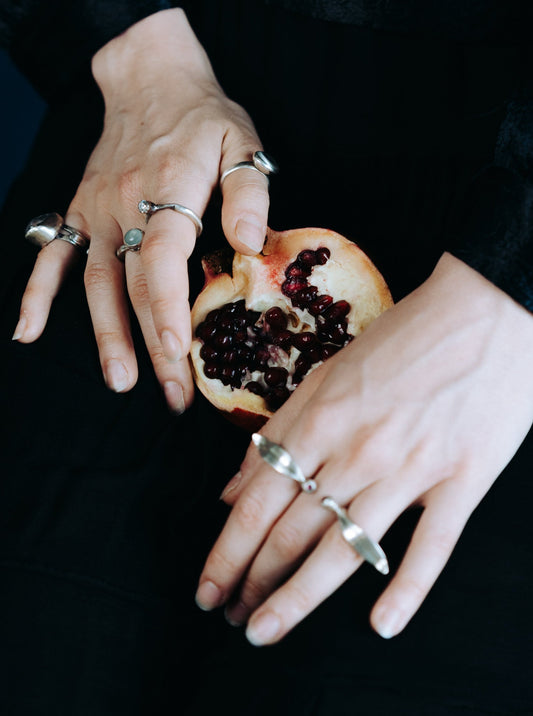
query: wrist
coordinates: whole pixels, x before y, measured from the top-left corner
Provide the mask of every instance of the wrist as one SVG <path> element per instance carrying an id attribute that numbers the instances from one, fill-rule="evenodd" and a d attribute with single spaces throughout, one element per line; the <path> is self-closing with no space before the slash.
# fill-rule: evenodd
<path id="1" fill-rule="evenodd" d="M 194 77 L 198 83 L 209 81 L 216 82 L 208 57 L 196 37 L 183 10 L 179 8 L 172 8 L 155 13 L 134 24 L 123 33 L 110 41 L 95 54 L 92 61 L 92 74 L 106 100 L 125 92 L 132 96 L 132 91 L 164 82 L 175 84 L 182 75 L 187 75 L 190 82 Z"/>

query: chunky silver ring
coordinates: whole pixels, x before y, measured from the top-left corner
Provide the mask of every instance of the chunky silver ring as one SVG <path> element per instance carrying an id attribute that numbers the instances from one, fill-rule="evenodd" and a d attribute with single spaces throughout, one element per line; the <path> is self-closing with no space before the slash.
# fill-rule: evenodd
<path id="1" fill-rule="evenodd" d="M 250 169 L 258 172 L 267 177 L 278 172 L 278 166 L 274 159 L 262 151 L 255 151 L 251 161 L 242 161 L 232 166 L 223 172 L 220 178 L 220 186 L 228 175 L 240 169 Z"/>
<path id="2" fill-rule="evenodd" d="M 121 261 L 125 261 L 125 252 L 132 251 L 136 252 L 140 250 L 144 236 L 144 231 L 138 228 L 134 228 L 127 231 L 124 236 L 123 243 L 116 251 L 116 255 Z"/>
<path id="3" fill-rule="evenodd" d="M 381 573 L 385 575 L 389 573 L 389 567 L 387 558 L 380 545 L 371 539 L 360 526 L 356 524 L 350 519 L 346 510 L 339 505 L 335 500 L 330 497 L 326 497 L 322 499 L 321 504 L 327 509 L 335 513 L 338 519 L 342 535 L 345 540 L 363 559 L 371 564 Z"/>
<path id="4" fill-rule="evenodd" d="M 28 224 L 25 231 L 25 238 L 38 247 L 43 248 L 56 239 L 64 241 L 82 250 L 86 251 L 89 245 L 89 238 L 75 228 L 68 225 L 64 224 L 63 219 L 58 213 L 54 212 L 34 217 Z"/>
<path id="5" fill-rule="evenodd" d="M 299 483 L 302 491 L 308 494 L 315 492 L 317 488 L 317 484 L 314 480 L 306 478 L 301 469 L 288 452 L 280 445 L 257 433 L 252 434 L 252 441 L 257 448 L 262 459 L 277 472 L 290 478 Z"/>
<path id="6" fill-rule="evenodd" d="M 171 209 L 189 218 L 194 224 L 196 228 L 196 236 L 199 237 L 203 230 L 203 225 L 199 216 L 192 210 L 178 203 L 171 203 L 157 204 L 148 200 L 144 199 L 138 203 L 138 208 L 139 212 L 146 215 L 147 222 L 151 216 L 158 211 L 166 209 Z"/>

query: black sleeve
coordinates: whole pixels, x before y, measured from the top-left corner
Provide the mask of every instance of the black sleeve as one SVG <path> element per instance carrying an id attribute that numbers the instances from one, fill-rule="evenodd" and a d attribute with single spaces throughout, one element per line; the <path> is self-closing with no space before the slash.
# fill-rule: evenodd
<path id="1" fill-rule="evenodd" d="M 167 0 L 3 0 L 0 6 L 0 43 L 9 53 L 17 66 L 43 98 L 50 102 L 73 86 L 79 77 L 90 72 L 90 61 L 95 52 L 107 42 L 136 22 L 151 14 L 175 5 Z"/>
<path id="2" fill-rule="evenodd" d="M 450 252 L 478 271 L 533 313 L 533 54 L 530 49 L 524 54 L 523 67 L 523 81 L 519 91 L 508 102 L 495 149 L 493 163 L 477 176 L 458 204 L 448 229 L 449 247 Z"/>

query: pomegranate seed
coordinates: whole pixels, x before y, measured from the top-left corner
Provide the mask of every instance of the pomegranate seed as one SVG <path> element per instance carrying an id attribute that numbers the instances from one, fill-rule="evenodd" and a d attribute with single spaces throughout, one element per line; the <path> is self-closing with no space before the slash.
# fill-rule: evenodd
<path id="1" fill-rule="evenodd" d="M 281 290 L 285 296 L 290 297 L 294 296 L 297 292 L 307 287 L 307 281 L 303 278 L 294 277 L 288 278 L 282 283 Z"/>
<path id="2" fill-rule="evenodd" d="M 317 338 L 314 333 L 308 332 L 302 332 L 293 336 L 292 341 L 292 345 L 300 351 L 303 352 L 307 352 L 311 348 L 317 345 Z"/>
<path id="3" fill-rule="evenodd" d="M 325 312 L 324 315 L 326 321 L 336 322 L 345 317 L 349 312 L 351 308 L 350 304 L 344 300 L 339 300 L 331 305 Z"/>
<path id="4" fill-rule="evenodd" d="M 203 370 L 207 378 L 212 379 L 219 378 L 220 368 L 217 364 L 211 363 L 206 363 Z"/>
<path id="5" fill-rule="evenodd" d="M 272 307 L 266 311 L 265 315 L 265 319 L 271 328 L 278 330 L 284 330 L 287 325 L 287 317 L 280 307 Z"/>
<path id="6" fill-rule="evenodd" d="M 317 259 L 315 251 L 311 250 L 304 250 L 299 253 L 297 257 L 296 262 L 305 267 L 311 269 L 316 265 Z"/>
<path id="7" fill-rule="evenodd" d="M 302 308 L 305 308 L 311 304 L 315 298 L 318 292 L 318 288 L 314 286 L 308 286 L 303 289 L 297 292 L 295 296 L 291 298 L 291 301 L 294 306 Z"/>
<path id="8" fill-rule="evenodd" d="M 272 387 L 280 386 L 281 385 L 285 385 L 288 377 L 288 372 L 285 368 L 275 367 L 271 367 L 266 370 L 264 374 L 264 379 L 267 384 Z"/>
<path id="9" fill-rule="evenodd" d="M 300 265 L 293 263 L 286 268 L 285 273 L 285 277 L 290 278 L 294 277 L 297 278 L 305 278 L 309 275 L 311 271 L 305 267 Z"/>
<path id="10" fill-rule="evenodd" d="M 326 360 L 340 350 L 340 347 L 332 344 L 330 343 L 326 343 L 326 344 L 322 346 L 322 360 Z"/>
<path id="11" fill-rule="evenodd" d="M 307 359 L 313 364 L 323 359 L 322 356 L 322 349 L 320 345 L 316 345 L 307 350 L 305 354 Z M 317 341 L 318 344 L 318 338 Z"/>
<path id="12" fill-rule="evenodd" d="M 265 390 L 261 384 L 256 381 L 250 381 L 243 387 L 253 393 L 260 396 L 264 396 Z"/>
<path id="13" fill-rule="evenodd" d="M 336 344 L 342 344 L 346 336 L 346 322 L 342 321 L 335 324 L 329 328 L 329 332 L 331 336 L 331 341 Z"/>
<path id="14" fill-rule="evenodd" d="M 331 253 L 328 247 L 320 247 L 315 251 L 316 257 L 316 263 L 319 265 L 323 265 L 327 262 L 330 257 Z"/>
<path id="15" fill-rule="evenodd" d="M 233 336 L 230 334 L 218 333 L 213 336 L 212 341 L 213 345 L 218 348 L 228 348 L 233 344 L 234 340 Z"/>
<path id="16" fill-rule="evenodd" d="M 294 374 L 293 381 L 295 376 L 303 377 L 307 373 L 311 366 L 311 363 L 307 359 L 307 358 L 302 355 L 299 355 L 295 362 L 295 370 Z"/>
<path id="17" fill-rule="evenodd" d="M 209 345 L 204 343 L 200 350 L 200 357 L 206 362 L 213 362 L 217 361 L 219 357 L 219 353 L 216 349 Z"/>
<path id="18" fill-rule="evenodd" d="M 216 322 L 218 321 L 222 314 L 222 313 L 221 309 L 212 309 L 207 315 L 205 319 L 206 322 Z"/>
<path id="19" fill-rule="evenodd" d="M 288 330 L 283 330 L 278 333 L 274 336 L 272 341 L 276 346 L 280 347 L 288 352 L 292 341 L 293 333 Z"/>
<path id="20" fill-rule="evenodd" d="M 308 310 L 312 315 L 316 316 L 323 313 L 333 302 L 333 298 L 326 294 L 322 294 L 317 297 L 310 305 Z"/>
<path id="21" fill-rule="evenodd" d="M 277 410 L 290 396 L 290 391 L 285 387 L 276 387 L 266 395 L 267 404 L 270 410 Z"/>
<path id="22" fill-rule="evenodd" d="M 269 351 L 264 347 L 260 347 L 256 350 L 255 355 L 254 363 L 259 369 L 268 367 L 268 361 L 270 357 Z"/>
<path id="23" fill-rule="evenodd" d="M 221 359 L 222 364 L 234 364 L 238 362 L 238 355 L 236 350 L 230 350 L 223 353 L 222 352 Z"/>
<path id="24" fill-rule="evenodd" d="M 211 340 L 218 330 L 216 325 L 214 321 L 204 321 L 198 325 L 196 331 L 196 335 L 203 340 L 207 342 Z"/>

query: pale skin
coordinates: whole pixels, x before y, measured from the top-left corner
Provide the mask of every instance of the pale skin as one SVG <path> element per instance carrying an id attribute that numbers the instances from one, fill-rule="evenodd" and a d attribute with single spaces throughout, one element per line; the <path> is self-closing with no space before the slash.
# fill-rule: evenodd
<path id="1" fill-rule="evenodd" d="M 402 563 L 371 612 L 371 625 L 385 638 L 399 633 L 415 613 L 444 566 L 469 516 L 519 447 L 533 420 L 533 317 L 509 297 L 453 256 L 444 254 L 432 275 L 416 290 L 374 322 L 363 334 L 309 376 L 263 429 L 264 434 L 288 448 L 307 476 L 315 475 L 319 490 L 313 496 L 301 494 L 295 483 L 271 471 L 251 445 L 238 475 L 228 484 L 223 497 L 231 509 L 228 521 L 206 561 L 196 599 L 205 610 L 225 605 L 229 622 L 247 625 L 247 637 L 256 645 L 277 642 L 356 571 L 362 562 L 341 537 L 335 518 L 320 505 L 320 498 L 328 495 L 347 508 L 351 517 L 377 541 L 404 510 L 415 503 L 425 508 Z M 146 226 L 136 207 L 139 199 L 182 203 L 202 215 L 222 172 L 262 147 L 249 115 L 224 94 L 202 49 L 180 9 L 153 14 L 105 46 L 94 57 L 93 72 L 106 102 L 105 128 L 64 221 L 91 236 L 85 283 L 104 379 L 118 393 L 131 389 L 137 380 L 137 367 L 128 318 L 128 299 L 134 308 L 169 408 L 182 413 L 193 399 L 193 384 L 187 358 L 191 337 L 188 295 L 187 261 L 196 243 L 195 227 L 186 217 L 169 210 L 156 213 Z M 223 184 L 222 228 L 231 246 L 250 255 L 262 250 L 269 205 L 267 179 L 256 172 L 244 170 L 232 173 Z M 76 254 L 66 242 L 54 241 L 40 252 L 23 298 L 14 338 L 28 344 L 43 332 L 52 303 Z M 135 226 L 146 230 L 141 253 L 127 252 L 124 265 L 114 255 L 126 231 Z"/>

